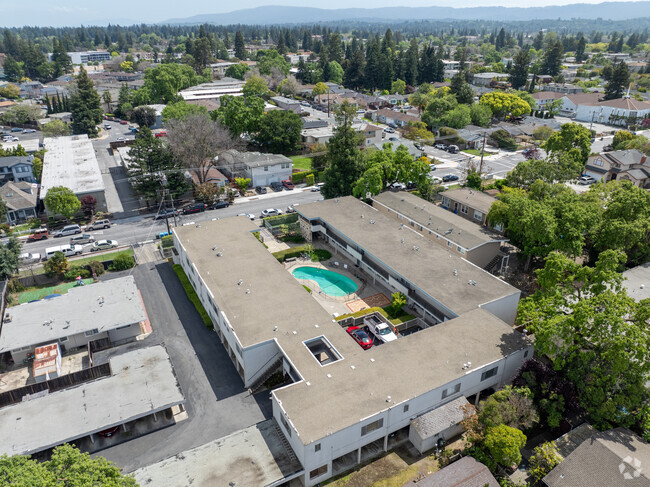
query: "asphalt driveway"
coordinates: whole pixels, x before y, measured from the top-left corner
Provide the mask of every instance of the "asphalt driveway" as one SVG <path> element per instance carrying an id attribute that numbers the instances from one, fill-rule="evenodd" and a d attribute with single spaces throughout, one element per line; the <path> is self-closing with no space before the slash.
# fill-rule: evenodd
<path id="1" fill-rule="evenodd" d="M 186 295 L 171 266 L 167 263 L 149 264 L 140 265 L 133 269 L 133 274 L 144 301 L 154 331 L 145 340 L 130 344 L 129 349 L 163 343 L 169 353 L 178 380 L 185 397 L 188 419 L 170 427 L 102 451 L 98 454 L 103 456 L 129 472 L 230 434 L 271 417 L 272 413 L 268 390 L 250 397 L 216 334 L 205 328 L 198 314 Z M 105 278 L 117 278 L 126 273 L 111 274 Z"/>

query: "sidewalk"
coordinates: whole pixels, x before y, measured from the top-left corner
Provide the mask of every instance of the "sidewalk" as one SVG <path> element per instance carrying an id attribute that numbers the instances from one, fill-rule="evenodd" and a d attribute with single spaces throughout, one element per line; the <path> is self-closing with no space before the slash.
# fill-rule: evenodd
<path id="1" fill-rule="evenodd" d="M 276 197 L 285 196 L 292 192 L 302 192 L 311 191 L 313 186 L 306 187 L 301 185 L 297 185 L 295 189 L 291 191 L 286 191 L 270 192 L 263 194 L 247 197 L 243 197 L 235 198 L 233 204 L 244 203 L 246 202 L 257 201 L 265 199 L 271 199 Z"/>

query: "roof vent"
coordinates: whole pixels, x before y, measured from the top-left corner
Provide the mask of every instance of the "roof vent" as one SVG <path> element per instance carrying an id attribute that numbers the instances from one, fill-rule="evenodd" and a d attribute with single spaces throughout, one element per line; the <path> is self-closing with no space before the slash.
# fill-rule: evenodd
<path id="1" fill-rule="evenodd" d="M 375 224 L 375 220 L 370 220 L 370 224 Z"/>
<path id="2" fill-rule="evenodd" d="M 386 399 L 386 402 L 389 403 L 390 403 L 392 398 L 391 397 L 389 394 Z"/>
<path id="3" fill-rule="evenodd" d="M 403 238 L 401 238 L 401 243 L 404 244 L 405 243 L 405 239 Z"/>
<path id="4" fill-rule="evenodd" d="M 453 275 L 456 276 L 458 275 L 458 273 L 457 269 L 454 269 L 453 271 Z"/>
<path id="5" fill-rule="evenodd" d="M 278 325 L 274 326 L 273 331 L 277 331 L 278 330 L 278 326 L 276 326 Z"/>
<path id="6" fill-rule="evenodd" d="M 353 370 L 354 370 L 357 368 L 353 365 L 352 365 L 349 367 Z"/>
<path id="7" fill-rule="evenodd" d="M 361 219 L 364 219 L 364 214 L 361 214 Z"/>
<path id="8" fill-rule="evenodd" d="M 476 286 L 477 284 L 477 282 L 473 280 L 469 280 L 468 283 L 469 284 L 473 286 Z"/>
<path id="9" fill-rule="evenodd" d="M 370 361 L 374 363 L 375 361 L 375 359 L 374 358 L 370 358 Z"/>
<path id="10" fill-rule="evenodd" d="M 332 378 L 332 375 L 328 373 L 327 376 L 327 378 Z"/>
<path id="11" fill-rule="evenodd" d="M 250 289 L 246 289 L 246 294 L 250 294 L 251 293 Z"/>
<path id="12" fill-rule="evenodd" d="M 212 247 L 212 251 L 215 251 L 217 246 L 216 245 Z"/>
<path id="13" fill-rule="evenodd" d="M 222 251 L 218 251 L 220 252 L 217 252 L 216 256 L 219 257 L 223 256 L 223 252 Z"/>
<path id="14" fill-rule="evenodd" d="M 239 279 L 237 285 L 239 286 L 243 283 L 243 279 Z"/>

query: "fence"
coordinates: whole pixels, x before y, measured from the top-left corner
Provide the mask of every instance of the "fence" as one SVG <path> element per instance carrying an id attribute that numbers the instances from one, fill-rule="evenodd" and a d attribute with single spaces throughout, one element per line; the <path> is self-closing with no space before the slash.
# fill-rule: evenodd
<path id="1" fill-rule="evenodd" d="M 5 392 L 0 394 L 0 408 L 22 402 L 26 396 L 38 394 L 46 394 L 60 390 L 111 375 L 110 363 L 106 363 L 80 371 L 43 382 L 25 386 L 20 388 Z"/>
<path id="2" fill-rule="evenodd" d="M 299 219 L 297 213 L 290 213 L 292 214 L 281 215 L 273 217 L 268 217 L 264 219 L 264 225 L 272 235 L 277 236 L 285 235 L 300 232 L 300 228 Z"/>

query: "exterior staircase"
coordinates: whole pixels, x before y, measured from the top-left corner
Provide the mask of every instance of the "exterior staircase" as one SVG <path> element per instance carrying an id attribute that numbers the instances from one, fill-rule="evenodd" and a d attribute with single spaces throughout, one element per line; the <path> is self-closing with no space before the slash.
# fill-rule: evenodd
<path id="1" fill-rule="evenodd" d="M 267 379 L 276 372 L 283 362 L 283 355 L 280 355 L 266 370 L 249 388 L 249 391 L 251 395 L 256 393 L 262 386 Z"/>
<path id="2" fill-rule="evenodd" d="M 504 257 L 500 254 L 494 257 L 484 268 L 485 271 L 492 273 L 492 272 L 501 261 L 501 259 Z"/>
<path id="3" fill-rule="evenodd" d="M 293 462 L 299 462 L 292 448 L 282 430 L 274 418 L 274 427 L 277 434 L 280 439 L 283 446 L 287 453 L 287 455 L 291 460 Z"/>

